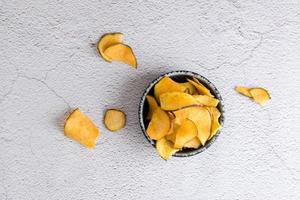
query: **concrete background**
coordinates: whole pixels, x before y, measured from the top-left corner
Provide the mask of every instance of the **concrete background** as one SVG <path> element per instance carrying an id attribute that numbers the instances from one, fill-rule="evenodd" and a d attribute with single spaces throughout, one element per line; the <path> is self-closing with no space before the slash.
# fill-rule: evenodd
<path id="1" fill-rule="evenodd" d="M 300 199 L 300 93 L 300 1 L 240 1 L 236 0 L 220 1 L 104 1 L 13 1 L 0 0 L 0 7 L 0 171 L 0 200 L 24 199 L 28 200 L 43 199 L 147 199 L 252 199 L 284 199 L 295 200 Z M 150 81 L 162 73 L 181 69 L 195 71 L 207 77 L 217 86 L 223 97 L 226 111 L 225 125 L 216 143 L 206 152 L 190 158 L 173 158 L 167 162 L 163 161 L 143 136 L 138 123 L 138 103 L 144 89 Z M 63 135 L 62 126 L 66 110 L 79 107 L 94 120 L 101 130 L 101 135 L 94 150 L 88 150 Z M 104 62 L 98 55 L 94 45 L 102 34 L 114 31 L 124 32 L 126 43 L 132 47 L 138 59 L 139 68 L 135 70 L 123 64 Z M 103 111 L 111 106 L 123 109 L 128 117 L 127 127 L 117 133 L 109 133 L 102 124 Z M 271 92 L 272 100 L 263 108 L 235 92 L 233 88 L 238 84 L 249 86 L 263 86 Z"/>

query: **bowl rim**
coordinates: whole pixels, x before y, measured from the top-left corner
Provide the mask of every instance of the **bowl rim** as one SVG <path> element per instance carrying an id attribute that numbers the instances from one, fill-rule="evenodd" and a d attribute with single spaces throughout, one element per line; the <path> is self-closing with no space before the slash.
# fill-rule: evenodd
<path id="1" fill-rule="evenodd" d="M 168 76 L 172 78 L 172 76 L 181 76 L 179 75 L 188 76 L 192 76 L 196 78 L 202 83 L 203 83 L 209 87 L 210 91 L 212 91 L 217 99 L 219 100 L 218 108 L 221 114 L 219 121 L 220 125 L 221 123 L 221 127 L 218 131 L 213 138 L 212 138 L 203 146 L 197 149 L 192 149 L 188 152 L 184 152 L 180 151 L 177 152 L 172 156 L 177 157 L 186 157 L 193 156 L 202 152 L 209 148 L 216 140 L 219 136 L 220 132 L 224 125 L 224 113 L 225 113 L 224 109 L 223 100 L 220 94 L 220 93 L 213 83 L 205 77 L 195 72 L 184 70 L 175 70 L 177 71 L 173 71 L 165 73 L 159 76 L 155 79 L 150 82 L 144 91 L 139 104 L 139 121 L 143 134 L 151 145 L 155 148 L 156 148 L 156 142 L 150 138 L 146 132 L 146 128 L 144 123 L 143 114 L 144 116 L 143 110 L 147 95 L 150 91 L 164 76 Z"/>

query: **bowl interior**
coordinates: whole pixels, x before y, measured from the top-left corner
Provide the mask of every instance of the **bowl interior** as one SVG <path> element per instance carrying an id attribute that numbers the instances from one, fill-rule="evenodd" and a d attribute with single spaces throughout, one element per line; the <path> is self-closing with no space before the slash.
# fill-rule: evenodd
<path id="1" fill-rule="evenodd" d="M 224 113 L 222 101 L 220 94 L 216 88 L 209 80 L 202 76 L 196 73 L 187 71 L 175 71 L 163 75 L 152 81 L 146 89 L 142 97 L 140 105 L 139 115 L 141 127 L 144 134 L 150 143 L 155 147 L 155 141 L 153 140 L 147 135 L 146 130 L 148 126 L 149 122 L 146 118 L 149 108 L 148 102 L 146 100 L 146 95 L 149 95 L 154 96 L 154 87 L 159 81 L 161 79 L 165 76 L 168 76 L 177 82 L 185 82 L 188 80 L 186 79 L 191 79 L 194 77 L 198 79 L 204 86 L 208 88 L 215 97 L 215 98 L 219 99 L 220 102 L 217 107 L 219 110 L 221 114 L 219 121 L 220 124 L 223 125 L 224 117 Z M 173 156 L 181 157 L 185 157 L 194 155 L 203 151 L 211 145 L 215 140 L 218 137 L 220 130 L 219 130 L 216 135 L 212 138 L 203 146 L 197 149 L 193 149 L 187 148 L 181 150 L 174 154 Z"/>

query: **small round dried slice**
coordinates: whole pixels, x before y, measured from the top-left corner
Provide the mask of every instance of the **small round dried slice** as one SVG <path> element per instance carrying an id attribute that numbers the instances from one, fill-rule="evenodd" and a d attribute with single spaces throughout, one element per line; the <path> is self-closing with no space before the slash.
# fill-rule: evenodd
<path id="1" fill-rule="evenodd" d="M 104 119 L 104 123 L 107 129 L 111 131 L 117 131 L 125 127 L 126 121 L 126 117 L 125 113 L 120 110 L 114 109 L 108 109 L 105 114 Z"/>

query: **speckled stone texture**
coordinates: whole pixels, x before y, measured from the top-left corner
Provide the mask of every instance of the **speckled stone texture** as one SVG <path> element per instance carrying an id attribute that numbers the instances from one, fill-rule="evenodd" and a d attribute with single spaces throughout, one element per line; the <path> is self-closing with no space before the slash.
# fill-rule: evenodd
<path id="1" fill-rule="evenodd" d="M 150 200 L 155 199 L 190 200 L 211 199 L 237 199 L 266 200 L 283 199 L 300 200 L 300 92 L 300 1 L 287 0 L 253 1 L 224 0 L 220 1 L 205 0 L 201 1 L 64 1 L 15 1 L 1 0 L 0 5 L 0 172 L 0 200 L 70 199 L 74 200 L 107 199 Z M 197 72 L 211 80 L 219 90 L 224 100 L 226 115 L 225 125 L 217 141 L 206 151 L 194 157 L 174 158 L 167 162 L 160 159 L 153 148 L 143 136 L 138 123 L 138 105 L 143 91 L 150 81 L 165 72 L 182 69 Z M 102 131 L 95 150 L 88 150 L 63 135 L 62 127 L 66 110 L 79 107 L 94 120 Z M 124 32 L 126 43 L 132 46 L 138 59 L 139 68 L 135 70 L 123 64 L 104 62 L 98 55 L 94 45 L 102 34 L 114 31 Z M 127 126 L 119 133 L 110 133 L 103 127 L 102 118 L 105 109 L 111 107 L 121 108 L 127 113 Z M 261 86 L 269 89 L 272 99 L 264 108 L 235 92 L 233 88 L 238 84 L 249 86 Z"/>

